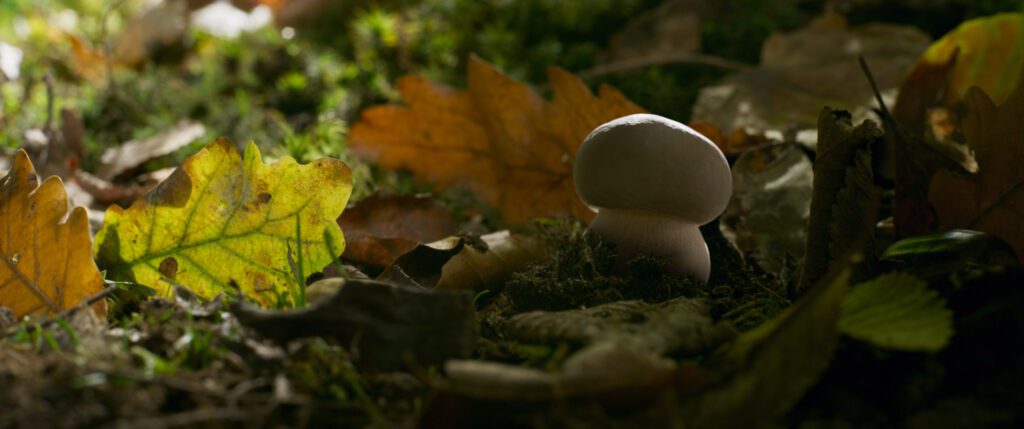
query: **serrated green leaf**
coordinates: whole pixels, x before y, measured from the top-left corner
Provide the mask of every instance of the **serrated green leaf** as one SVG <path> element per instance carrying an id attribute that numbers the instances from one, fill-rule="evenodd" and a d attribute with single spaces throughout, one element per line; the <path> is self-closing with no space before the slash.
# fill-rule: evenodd
<path id="1" fill-rule="evenodd" d="M 842 304 L 839 325 L 842 333 L 882 348 L 911 351 L 938 351 L 946 345 L 953 334 L 952 313 L 946 306 L 945 300 L 936 292 L 928 288 L 926 282 L 912 275 L 904 273 L 890 273 L 856 286 L 848 293 Z"/>
<path id="2" fill-rule="evenodd" d="M 155 288 L 160 295 L 169 296 L 175 285 L 186 286 L 200 296 L 211 298 L 226 290 L 238 290 L 265 305 L 301 304 L 305 275 L 320 271 L 343 252 L 344 240 L 336 220 L 344 208 L 351 192 L 351 171 L 342 161 L 326 158 L 303 166 L 286 157 L 271 165 L 264 164 L 256 146 L 250 142 L 243 157 L 227 139 L 219 139 L 188 159 L 161 185 L 126 210 L 114 205 L 106 212 L 104 225 L 95 238 L 95 249 L 98 263 L 114 279 L 131 281 Z"/>

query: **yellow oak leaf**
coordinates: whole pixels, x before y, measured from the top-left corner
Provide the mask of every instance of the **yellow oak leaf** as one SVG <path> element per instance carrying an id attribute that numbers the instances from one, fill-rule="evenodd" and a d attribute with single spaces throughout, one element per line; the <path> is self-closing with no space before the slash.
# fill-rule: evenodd
<path id="1" fill-rule="evenodd" d="M 962 24 L 933 44 L 923 53 L 915 69 L 938 66 L 949 63 L 955 57 L 955 63 L 946 73 L 948 85 L 942 95 L 948 105 L 962 98 L 972 86 L 978 86 L 997 103 L 1001 102 L 1015 89 L 1024 69 L 1024 13 L 1016 12 L 1009 12 L 970 20 Z"/>
<path id="2" fill-rule="evenodd" d="M 587 221 L 594 215 L 577 197 L 572 179 L 573 162 L 581 141 L 598 125 L 619 117 L 644 111 L 611 86 L 602 86 L 596 97 L 581 80 L 563 69 L 549 68 L 548 76 L 553 99 L 547 102 L 527 85 L 507 77 L 492 65 L 474 57 L 468 63 L 468 90 L 459 91 L 416 76 L 405 77 L 397 84 L 407 106 L 377 106 L 364 111 L 359 122 L 353 126 L 349 135 L 352 150 L 386 168 L 410 170 L 420 181 L 441 189 L 456 186 L 467 186 L 484 202 L 498 209 L 508 223 L 523 223 L 535 217 L 573 215 Z"/>
<path id="3" fill-rule="evenodd" d="M 103 289 L 103 279 L 93 259 L 87 214 L 85 208 L 77 207 L 70 211 L 66 191 L 60 178 L 52 175 L 40 184 L 34 168 L 26 153 L 22 150 L 15 155 L 10 173 L 0 180 L 0 292 L 0 305 L 11 309 L 18 318 L 28 315 L 51 315 L 76 306 Z M 99 315 L 105 315 L 106 307 L 102 301 L 92 307 Z"/>
<path id="4" fill-rule="evenodd" d="M 968 176 L 942 171 L 935 174 L 929 189 L 929 201 L 935 207 L 940 225 L 944 228 L 967 228 L 986 232 L 1006 240 L 1014 249 L 1019 259 L 1024 263 L 1024 179 L 1024 84 L 1020 84 L 1000 105 L 996 105 L 979 87 L 972 87 L 966 95 L 966 113 L 963 125 L 965 137 L 978 162 L 978 173 Z"/>
<path id="5" fill-rule="evenodd" d="M 304 166 L 287 156 L 270 165 L 262 163 L 259 149 L 251 142 L 242 157 L 230 141 L 222 137 L 187 159 L 166 181 L 125 210 L 115 205 L 106 210 L 104 227 L 97 233 L 95 246 L 98 263 L 113 277 L 156 288 L 161 295 L 169 295 L 175 285 L 182 285 L 209 299 L 225 290 L 238 290 L 265 305 L 299 304 L 303 301 L 305 276 L 322 269 L 343 253 L 344 239 L 336 220 L 343 210 L 351 193 L 351 170 L 340 161 L 326 157 Z"/>

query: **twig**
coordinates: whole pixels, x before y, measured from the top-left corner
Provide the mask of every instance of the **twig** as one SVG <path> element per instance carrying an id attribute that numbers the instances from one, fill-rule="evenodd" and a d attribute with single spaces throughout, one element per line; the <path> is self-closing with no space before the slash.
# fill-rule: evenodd
<path id="1" fill-rule="evenodd" d="M 223 421 L 244 421 L 253 417 L 250 413 L 239 409 L 221 408 L 205 408 L 195 410 L 155 417 L 138 419 L 118 422 L 117 427 L 131 427 L 164 428 L 187 426 L 196 426 L 204 422 Z"/>
<path id="2" fill-rule="evenodd" d="M 107 40 L 108 32 L 108 23 L 110 15 L 124 4 L 126 0 L 116 0 L 104 11 L 101 17 L 100 38 L 104 53 L 104 60 L 108 84 L 108 91 L 116 89 L 113 72 L 113 67 L 111 59 L 112 53 L 111 47 Z"/>
<path id="3" fill-rule="evenodd" d="M 582 71 L 577 74 L 580 78 L 588 79 L 610 74 L 657 65 L 677 63 L 688 63 L 708 65 L 734 71 L 748 71 L 754 69 L 752 66 L 739 62 L 716 56 L 696 53 L 674 53 L 670 54 L 656 55 L 613 62 L 601 65 Z"/>
<path id="4" fill-rule="evenodd" d="M 54 113 L 54 101 L 53 78 L 51 71 L 47 71 L 44 75 L 43 80 L 46 91 L 47 106 L 46 109 L 46 117 L 43 128 L 44 133 L 48 138 L 52 139 L 52 124 Z"/>
<path id="5" fill-rule="evenodd" d="M 80 304 L 64 311 L 36 325 L 26 327 L 26 330 L 31 333 L 38 329 L 48 328 L 59 320 L 68 318 L 68 317 L 108 296 L 117 289 L 117 285 L 112 285 L 93 295 L 87 298 Z M 19 331 L 16 330 L 6 335 L 8 338 L 13 336 Z"/>
<path id="6" fill-rule="evenodd" d="M 858 57 L 860 65 L 868 80 L 873 92 L 873 94 L 879 104 L 882 118 L 886 125 L 892 126 L 893 131 L 899 134 L 899 129 L 895 125 L 894 121 L 882 97 L 875 79 L 867 64 L 863 55 Z"/>

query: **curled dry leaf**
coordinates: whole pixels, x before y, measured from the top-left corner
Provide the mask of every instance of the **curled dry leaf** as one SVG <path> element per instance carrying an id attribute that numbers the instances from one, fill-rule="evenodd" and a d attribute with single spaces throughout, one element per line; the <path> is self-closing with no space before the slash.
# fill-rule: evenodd
<path id="1" fill-rule="evenodd" d="M 940 226 L 944 228 L 966 228 L 987 232 L 1008 242 L 1014 249 L 1019 260 L 1024 261 L 1024 181 L 1024 113 L 1024 79 L 1022 84 L 998 107 L 980 88 L 974 87 L 967 94 L 967 112 L 963 127 L 968 144 L 975 154 L 978 161 L 979 170 L 977 174 L 964 176 L 944 171 L 937 172 L 931 182 L 928 199 L 936 209 Z"/>
<path id="2" fill-rule="evenodd" d="M 414 76 L 404 78 L 397 84 L 407 106 L 377 106 L 364 111 L 359 122 L 353 125 L 350 136 L 352 150 L 386 168 L 410 170 L 418 180 L 440 189 L 456 186 L 467 186 L 484 202 L 497 208 L 508 223 L 524 223 L 532 218 L 572 215 L 587 222 L 594 214 L 577 198 L 572 179 L 574 157 L 581 142 L 596 126 L 615 118 L 644 111 L 612 87 L 602 85 L 598 96 L 593 95 L 582 81 L 564 70 L 556 68 L 549 69 L 549 82 L 554 98 L 547 102 L 528 86 L 507 77 L 491 65 L 473 56 L 468 63 L 468 90 L 460 91 Z"/>
<path id="3" fill-rule="evenodd" d="M 420 245 L 397 259 L 394 264 L 384 271 L 378 279 L 417 284 L 424 287 L 481 291 L 488 290 L 495 292 L 504 287 L 504 283 L 513 273 L 541 260 L 547 255 L 547 250 L 540 239 L 524 235 L 512 234 L 506 230 L 480 236 L 476 241 L 458 237 L 450 237 L 431 243 Z"/>
<path id="4" fill-rule="evenodd" d="M 198 122 L 184 120 L 179 122 L 170 128 L 145 139 L 129 141 L 119 146 L 106 149 L 102 154 L 96 176 L 105 180 L 112 180 L 121 173 L 139 166 L 151 159 L 172 153 L 204 135 L 207 129 Z"/>
<path id="5" fill-rule="evenodd" d="M 874 246 L 873 226 L 876 222 L 876 210 L 871 210 L 875 195 L 871 157 L 871 149 L 880 145 L 883 134 L 874 122 L 866 121 L 854 126 L 849 113 L 826 108 L 821 111 L 818 128 L 819 154 L 814 163 L 813 191 L 809 214 L 804 263 L 798 289 L 803 290 L 817 282 L 835 261 L 852 251 L 863 251 L 857 245 L 870 249 Z M 859 277 L 873 266 L 874 252 L 865 252 L 863 263 L 855 268 L 854 275 Z"/>
<path id="6" fill-rule="evenodd" d="M 959 126 L 966 120 L 960 113 L 970 87 L 977 85 L 996 103 L 1002 103 L 1019 83 L 1024 75 L 1024 13 L 1003 13 L 966 22 L 930 46 L 921 57 L 901 85 L 898 98 L 893 108 L 893 116 L 902 131 L 891 137 L 902 137 L 901 141 L 891 141 L 891 159 L 883 173 L 893 178 L 895 187 L 894 219 L 897 235 L 901 237 L 916 236 L 934 231 L 938 225 L 934 207 L 928 203 L 929 184 L 936 172 L 944 169 L 963 174 L 978 172 L 978 164 L 964 145 L 964 130 Z"/>
<path id="7" fill-rule="evenodd" d="M 19 151 L 14 157 L 12 169 L 0 182 L 0 298 L 0 307 L 7 307 L 19 318 L 27 315 L 54 314 L 78 305 L 103 289 L 102 277 L 92 257 L 88 218 L 84 208 L 76 207 L 69 212 L 68 199 L 62 182 L 57 176 L 51 176 L 40 184 L 32 163 L 24 151 Z M 105 314 L 106 308 L 102 301 L 92 306 L 97 313 Z"/>
<path id="8" fill-rule="evenodd" d="M 115 205 L 106 210 L 104 227 L 97 233 L 95 246 L 98 262 L 114 280 L 128 280 L 154 288 L 163 296 L 170 296 L 174 286 L 182 284 L 207 300 L 226 290 L 237 290 L 264 304 L 273 304 L 287 293 L 297 303 L 304 289 L 306 276 L 321 270 L 343 252 L 344 240 L 336 221 L 351 194 L 351 171 L 342 161 L 324 158 L 307 165 L 299 165 L 294 159 L 286 157 L 271 165 L 263 164 L 257 147 L 251 142 L 242 157 L 228 139 L 217 140 L 186 160 L 166 181 L 127 209 Z"/>
<path id="9" fill-rule="evenodd" d="M 432 242 L 456 233 L 457 225 L 451 213 L 432 198 L 412 196 L 389 196 L 373 195 L 362 200 L 353 207 L 346 210 L 338 219 L 338 223 L 345 233 L 347 241 L 343 259 L 357 263 L 380 268 L 385 267 L 395 261 L 399 256 L 412 250 L 420 243 Z"/>

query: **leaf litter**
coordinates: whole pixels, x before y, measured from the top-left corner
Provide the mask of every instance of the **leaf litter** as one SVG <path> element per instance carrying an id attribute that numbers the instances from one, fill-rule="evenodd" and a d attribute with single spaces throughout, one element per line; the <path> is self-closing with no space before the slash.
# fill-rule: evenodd
<path id="1" fill-rule="evenodd" d="M 111 330 L 88 312 L 74 312 L 20 325 L 10 316 L 0 326 L 0 383 L 17 386 L 0 393 L 0 425 L 23 425 L 40 412 L 50 425 L 69 426 L 116 423 L 140 426 L 279 424 L 299 426 L 382 426 L 461 427 L 550 423 L 578 425 L 723 427 L 776 421 L 801 422 L 834 412 L 849 423 L 874 418 L 876 425 L 941 421 L 948 411 L 931 405 L 963 406 L 963 396 L 940 394 L 958 386 L 940 373 L 969 371 L 983 380 L 979 388 L 997 392 L 1020 368 L 951 365 L 979 350 L 977 333 L 992 316 L 1014 324 L 1006 309 L 1020 292 L 998 287 L 1019 278 L 1019 266 L 989 264 L 985 255 L 1006 256 L 1006 247 L 990 235 L 971 232 L 971 238 L 933 237 L 897 243 L 878 261 L 888 239 L 876 225 L 887 213 L 875 194 L 885 172 L 876 168 L 878 131 L 868 123 L 854 128 L 846 113 L 826 109 L 820 116 L 821 145 L 815 157 L 815 186 L 807 216 L 810 224 L 802 276 L 786 257 L 764 266 L 744 247 L 738 252 L 716 221 L 702 228 L 715 266 L 708 286 L 664 274 L 660 260 L 642 257 L 632 262 L 625 277 L 610 271 L 611 250 L 574 221 L 541 220 L 537 227 L 449 237 L 372 233 L 368 237 L 403 240 L 401 248 L 364 266 L 384 270 L 376 282 L 354 268 L 336 262 L 340 248 L 307 268 L 303 250 L 286 249 L 278 268 L 290 273 L 311 304 L 303 309 L 259 309 L 245 301 L 286 307 L 295 303 L 232 292 L 235 287 L 190 291 L 174 281 L 182 266 L 160 266 L 159 295 L 138 284 L 116 283 L 107 287 L 156 298 L 140 299 L 118 293 Z M 481 196 L 514 224 L 532 216 L 566 214 L 580 207 L 518 205 Z M 896 408 L 887 408 L 877 387 L 902 368 Z M 450 186 L 480 186 L 492 179 L 478 176 L 421 185 L 440 191 Z M 828 399 L 858 397 L 857 415 L 845 415 Z M 48 413 L 35 398 L 74 405 L 68 413 Z M 956 267 L 942 266 L 952 249 L 974 249 L 979 253 L 958 259 Z M 905 274 L 876 275 L 897 266 L 926 273 L 927 283 Z M 739 158 L 781 146 L 731 146 Z M 875 391 L 843 378 L 843 370 L 875 381 Z M 768 244 L 787 233 L 761 229 Z M 338 211 L 325 219 L 327 234 L 333 231 Z M 1005 362 L 1006 353 L 981 358 Z M 850 277 L 870 281 L 850 287 Z M 61 377 L 72 381 L 73 390 L 59 383 Z M 850 362 L 876 368 L 867 373 Z M 262 163 L 248 151 L 244 159 Z M 997 287 L 977 287 L 991 279 Z"/>

